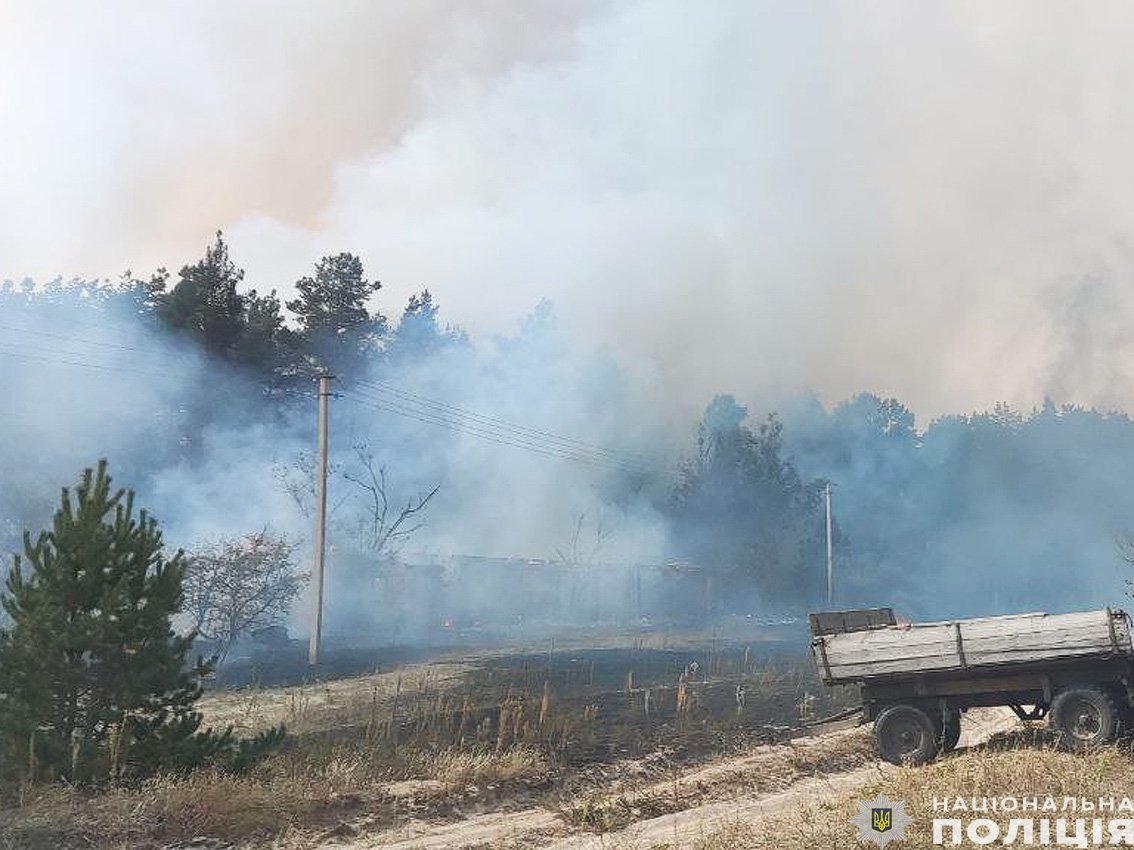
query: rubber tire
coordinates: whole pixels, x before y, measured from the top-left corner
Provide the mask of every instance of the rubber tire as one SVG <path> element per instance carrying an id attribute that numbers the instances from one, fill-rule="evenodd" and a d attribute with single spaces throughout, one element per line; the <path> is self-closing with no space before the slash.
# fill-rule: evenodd
<path id="1" fill-rule="evenodd" d="M 942 746 L 941 753 L 948 753 L 954 750 L 959 740 L 961 729 L 961 715 L 959 711 L 953 710 L 946 717 L 943 723 Z"/>
<path id="2" fill-rule="evenodd" d="M 1049 726 L 1059 733 L 1060 746 L 1068 750 L 1079 752 L 1114 742 L 1120 734 L 1122 725 L 1122 713 L 1113 694 L 1103 688 L 1095 686 L 1079 686 L 1065 689 L 1057 694 L 1052 701 L 1049 713 Z M 1088 736 L 1074 730 L 1075 719 L 1071 714 L 1084 704 L 1093 708 L 1097 716 L 1098 731 Z"/>
<path id="3" fill-rule="evenodd" d="M 884 760 L 894 764 L 921 765 L 932 761 L 939 752 L 940 725 L 934 716 L 913 705 L 899 704 L 887 707 L 875 718 L 873 731 L 876 752 Z M 900 743 L 893 739 L 904 728 L 908 735 L 914 736 L 912 741 Z"/>

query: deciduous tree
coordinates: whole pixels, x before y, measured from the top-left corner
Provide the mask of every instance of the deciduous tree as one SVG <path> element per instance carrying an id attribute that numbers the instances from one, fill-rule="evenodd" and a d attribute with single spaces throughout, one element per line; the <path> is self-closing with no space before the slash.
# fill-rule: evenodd
<path id="1" fill-rule="evenodd" d="M 307 576 L 296 572 L 292 559 L 294 548 L 288 540 L 265 530 L 239 538 L 225 539 L 192 553 L 188 560 L 186 575 L 187 610 L 193 618 L 198 635 L 214 643 L 220 661 L 239 638 L 256 630 L 279 624 L 300 592 Z"/>

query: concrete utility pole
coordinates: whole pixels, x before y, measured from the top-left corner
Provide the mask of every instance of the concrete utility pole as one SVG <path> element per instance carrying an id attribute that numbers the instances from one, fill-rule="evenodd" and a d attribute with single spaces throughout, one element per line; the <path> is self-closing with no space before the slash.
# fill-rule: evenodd
<path id="1" fill-rule="evenodd" d="M 318 456 L 315 542 L 314 553 L 314 577 L 315 581 L 314 606 L 309 648 L 309 665 L 318 664 L 322 624 L 326 522 L 328 455 L 328 423 L 331 374 L 324 371 L 318 378 Z"/>
<path id="2" fill-rule="evenodd" d="M 827 600 L 828 608 L 833 604 L 833 566 L 832 533 L 831 494 L 830 482 L 826 482 L 824 491 L 826 538 L 826 566 Z"/>

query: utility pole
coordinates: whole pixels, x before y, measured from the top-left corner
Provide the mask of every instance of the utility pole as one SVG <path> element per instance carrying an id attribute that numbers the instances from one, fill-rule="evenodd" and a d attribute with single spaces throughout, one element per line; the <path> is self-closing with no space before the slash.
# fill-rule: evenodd
<path id="1" fill-rule="evenodd" d="M 314 577 L 315 581 L 314 606 L 309 648 L 309 664 L 313 666 L 318 663 L 322 627 L 326 522 L 328 455 L 328 430 L 330 383 L 332 376 L 324 370 L 318 378 L 318 456 L 315 542 L 314 553 Z"/>
<path id="2" fill-rule="evenodd" d="M 828 608 L 833 604 L 833 566 L 832 533 L 831 494 L 831 486 L 829 480 L 825 486 L 824 492 L 825 510 L 826 544 L 826 570 L 827 600 Z"/>

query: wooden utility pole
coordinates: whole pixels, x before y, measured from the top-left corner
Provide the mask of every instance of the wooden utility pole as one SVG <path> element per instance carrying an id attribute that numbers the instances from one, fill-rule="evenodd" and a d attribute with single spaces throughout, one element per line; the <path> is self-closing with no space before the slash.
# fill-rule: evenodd
<path id="1" fill-rule="evenodd" d="M 328 426 L 330 386 L 331 375 L 325 371 L 318 378 L 318 457 L 315 542 L 314 551 L 314 605 L 309 648 L 309 665 L 318 665 L 322 625 L 326 523 L 328 457 Z"/>
<path id="2" fill-rule="evenodd" d="M 829 608 L 833 602 L 833 566 L 832 533 L 831 494 L 831 486 L 829 480 L 825 486 L 824 492 L 825 512 L 826 544 L 826 569 L 827 603 Z"/>

